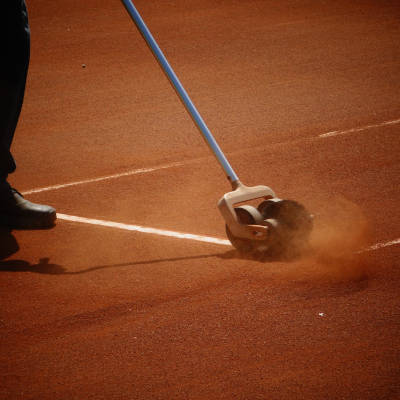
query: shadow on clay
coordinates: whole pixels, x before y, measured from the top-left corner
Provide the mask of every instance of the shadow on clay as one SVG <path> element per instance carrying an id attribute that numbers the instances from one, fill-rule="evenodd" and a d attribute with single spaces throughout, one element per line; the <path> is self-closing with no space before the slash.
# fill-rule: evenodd
<path id="1" fill-rule="evenodd" d="M 41 258 L 38 264 L 32 264 L 23 260 L 8 260 L 0 261 L 0 271 L 17 272 L 27 272 L 52 275 L 80 275 L 100 270 L 124 267 L 132 267 L 138 265 L 146 265 L 155 264 L 163 262 L 172 262 L 186 260 L 205 259 L 210 258 L 233 259 L 246 259 L 234 250 L 227 251 L 229 252 L 183 257 L 168 258 L 153 260 L 130 262 L 116 264 L 100 265 L 76 271 L 69 271 L 64 267 L 60 265 L 50 263 L 48 258 Z M 326 277 L 322 273 L 316 274 L 316 277 L 308 276 L 308 279 L 297 281 L 296 286 L 297 294 L 308 299 L 331 296 L 336 297 L 346 296 L 355 292 L 364 290 L 368 288 L 368 275 L 364 273 L 355 274 L 355 271 L 345 273 L 341 272 L 339 277 L 337 270 L 333 275 L 328 273 Z M 265 259 L 258 262 L 266 263 Z"/>
<path id="2" fill-rule="evenodd" d="M 172 262 L 176 261 L 212 258 L 218 257 L 225 258 L 225 254 L 215 254 L 201 255 L 195 256 L 170 258 L 133 262 L 129 262 L 117 264 L 101 265 L 92 267 L 77 271 L 71 272 L 61 265 L 49 263 L 49 258 L 41 258 L 38 264 L 30 264 L 29 262 L 22 260 L 10 260 L 0 261 L 0 271 L 19 272 L 30 272 L 54 275 L 78 275 L 92 272 L 104 269 L 109 269 L 113 268 L 126 267 L 138 265 L 144 265 L 155 264 L 163 262 Z"/>
<path id="3" fill-rule="evenodd" d="M 40 259 L 36 265 L 23 260 L 3 260 L 16 252 L 19 248 L 15 239 L 10 233 L 7 237 L 7 246 L 0 247 L 5 250 L 1 253 L 0 264 L 0 271 L 17 272 L 31 272 L 43 274 L 58 275 L 78 275 L 93 272 L 98 270 L 139 265 L 147 265 L 165 262 L 171 262 L 211 258 L 231 259 L 255 261 L 266 263 L 276 261 L 283 261 L 282 259 L 272 258 L 259 258 L 252 256 L 248 256 L 241 254 L 235 250 L 231 250 L 221 253 L 206 254 L 194 256 L 178 257 L 130 262 L 115 264 L 101 265 L 95 266 L 77 271 L 69 271 L 61 265 L 49 263 L 50 259 L 46 257 Z M 6 245 L 6 240 L 2 242 Z"/>
<path id="4" fill-rule="evenodd" d="M 41 258 L 38 264 L 32 264 L 24 260 L 8 260 L 0 261 L 0 271 L 17 272 L 33 272 L 37 273 L 54 275 L 65 274 L 66 270 L 63 266 L 49 263 L 49 258 Z"/>

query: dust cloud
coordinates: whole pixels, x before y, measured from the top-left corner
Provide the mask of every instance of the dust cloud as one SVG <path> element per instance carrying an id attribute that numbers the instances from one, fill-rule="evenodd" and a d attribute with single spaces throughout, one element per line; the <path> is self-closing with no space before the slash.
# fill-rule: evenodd
<path id="1" fill-rule="evenodd" d="M 362 251 L 367 245 L 370 234 L 370 230 L 367 217 L 357 205 L 342 197 L 334 197 L 324 208 L 320 213 L 315 216 L 314 229 L 310 238 L 310 256 L 316 269 L 325 277 L 335 281 L 349 281 L 366 279 L 368 276 L 368 267 L 367 256 Z"/>

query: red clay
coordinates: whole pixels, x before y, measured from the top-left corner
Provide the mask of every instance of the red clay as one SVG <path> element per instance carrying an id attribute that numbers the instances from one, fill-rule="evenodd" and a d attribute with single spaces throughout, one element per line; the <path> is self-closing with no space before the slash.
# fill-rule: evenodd
<path id="1" fill-rule="evenodd" d="M 10 249 L 18 242 L 20 250 L 0 261 L 1 304 L 0 323 L 1 340 L 0 399 L 399 399 L 399 244 L 355 255 L 358 248 L 399 239 L 399 124 L 380 125 L 400 118 L 399 75 L 400 8 L 397 1 L 309 2 L 179 0 L 174 2 L 134 2 L 244 184 L 269 184 L 280 197 L 300 200 L 317 215 L 313 242 L 316 252 L 298 261 L 265 263 L 241 258 L 229 247 L 61 221 L 52 231 L 15 231 L 1 242 Z M 32 59 L 24 108 L 13 149 L 19 166 L 11 182 L 21 191 L 177 162 L 184 165 L 105 181 L 89 183 L 30 195 L 31 200 L 54 205 L 61 213 L 225 238 L 224 225 L 216 207 L 217 199 L 231 188 L 120 3 L 89 0 L 82 2 L 37 0 L 29 4 L 32 35 Z M 318 135 L 332 131 L 344 131 L 371 125 L 376 127 L 323 139 Z"/>

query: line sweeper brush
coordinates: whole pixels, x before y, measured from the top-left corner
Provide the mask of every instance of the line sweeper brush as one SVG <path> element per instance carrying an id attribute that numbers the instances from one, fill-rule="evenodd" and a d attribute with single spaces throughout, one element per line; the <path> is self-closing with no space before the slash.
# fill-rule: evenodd
<path id="1" fill-rule="evenodd" d="M 233 246 L 243 254 L 260 257 L 272 257 L 286 255 L 296 255 L 306 247 L 313 224 L 313 216 L 306 210 L 304 206 L 293 200 L 284 200 L 277 198 L 273 190 L 267 186 L 260 186 L 248 187 L 242 184 L 223 153 L 182 85 L 131 0 L 122 0 L 126 9 L 165 73 L 203 137 L 220 164 L 232 186 L 232 191 L 225 194 L 218 202 L 218 207 L 226 223 L 226 229 L 227 235 Z M 257 207 L 250 205 L 242 204 L 254 200 L 261 200 Z"/>

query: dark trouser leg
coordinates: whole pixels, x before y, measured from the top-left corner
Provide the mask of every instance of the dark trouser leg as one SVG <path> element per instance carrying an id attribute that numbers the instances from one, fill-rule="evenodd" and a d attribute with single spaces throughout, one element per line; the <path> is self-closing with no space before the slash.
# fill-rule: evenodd
<path id="1" fill-rule="evenodd" d="M 15 170 L 16 166 L 10 151 L 11 145 L 21 110 L 23 101 L 30 54 L 30 34 L 25 0 L 0 0 L 0 226 L 6 226 L 10 228 L 30 229 L 41 228 L 47 228 L 53 226 L 56 218 L 56 210 L 49 206 L 32 203 L 27 200 L 18 192 L 9 186 L 6 180 L 7 176 Z"/>
<path id="2" fill-rule="evenodd" d="M 15 162 L 11 154 L 10 149 L 21 110 L 23 101 L 30 54 L 30 34 L 26 6 L 24 0 L 0 0 L 0 53 L 1 57 L 0 66 L 0 180 L 4 180 L 8 174 L 13 172 L 16 167 Z"/>

